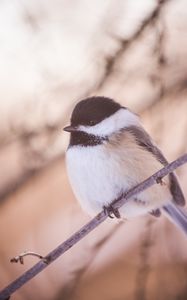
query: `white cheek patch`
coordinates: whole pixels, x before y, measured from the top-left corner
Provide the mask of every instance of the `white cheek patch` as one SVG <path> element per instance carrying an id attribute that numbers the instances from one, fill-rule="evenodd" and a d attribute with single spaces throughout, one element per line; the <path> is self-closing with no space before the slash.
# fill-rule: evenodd
<path id="1" fill-rule="evenodd" d="M 86 132 L 86 133 L 95 135 L 100 136 L 107 136 L 123 128 L 135 125 L 136 126 L 140 125 L 140 122 L 138 116 L 137 116 L 133 113 L 127 109 L 121 108 L 121 109 L 111 116 L 105 119 L 99 123 L 93 126 L 82 126 L 84 125 L 79 126 L 79 130 Z"/>

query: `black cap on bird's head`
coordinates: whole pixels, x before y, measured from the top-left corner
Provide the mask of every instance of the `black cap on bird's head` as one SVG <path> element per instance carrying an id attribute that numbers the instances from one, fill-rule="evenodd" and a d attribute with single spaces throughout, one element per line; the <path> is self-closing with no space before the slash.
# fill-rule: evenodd
<path id="1" fill-rule="evenodd" d="M 93 96 L 95 97 L 90 97 L 78 102 L 74 109 L 72 113 L 71 120 L 71 125 L 64 128 L 65 132 L 66 131 L 72 132 L 76 130 L 79 125 L 89 126 L 93 126 L 99 123 L 113 114 L 123 107 L 120 104 L 109 98 L 100 96 Z"/>

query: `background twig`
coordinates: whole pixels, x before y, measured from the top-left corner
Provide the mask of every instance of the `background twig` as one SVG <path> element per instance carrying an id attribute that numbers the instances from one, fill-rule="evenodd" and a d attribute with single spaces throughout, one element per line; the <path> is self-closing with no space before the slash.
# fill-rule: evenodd
<path id="1" fill-rule="evenodd" d="M 93 230 L 107 218 L 107 214 L 102 210 L 98 215 L 85 225 L 68 239 L 52 251 L 45 257 L 45 261 L 41 261 L 36 264 L 31 268 L 10 284 L 0 292 L 0 300 L 4 300 L 9 298 L 12 293 L 13 293 L 44 269 L 61 255 L 68 250 L 90 232 Z M 187 154 L 183 155 L 157 172 L 144 181 L 139 184 L 124 194 L 123 194 L 116 200 L 113 203 L 114 208 L 119 208 L 127 202 L 133 196 L 139 193 L 157 183 L 157 179 L 163 177 L 167 175 L 174 170 L 187 162 Z"/>

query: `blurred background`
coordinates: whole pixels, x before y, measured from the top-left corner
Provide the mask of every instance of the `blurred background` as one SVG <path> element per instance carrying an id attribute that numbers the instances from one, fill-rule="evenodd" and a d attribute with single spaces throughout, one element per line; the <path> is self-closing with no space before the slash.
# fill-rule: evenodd
<path id="1" fill-rule="evenodd" d="M 67 1 L 61 0 L 1 0 L 0 5 L 0 153 L 0 288 L 2 288 L 34 264 L 38 259 L 31 257 L 26 258 L 24 265 L 10 264 L 10 258 L 28 249 L 45 255 L 88 221 L 89 217 L 82 212 L 73 195 L 67 177 L 64 161 L 64 155 L 68 142 L 68 134 L 62 131 L 63 126 L 67 124 L 72 110 L 76 102 L 85 97 L 92 95 L 102 95 L 111 97 L 122 103 L 141 116 L 143 124 L 170 161 L 187 151 L 187 6 L 185 0 L 140 0 Z M 183 233 L 162 216 L 158 218 L 149 216 L 118 224 L 108 220 L 12 296 L 11 299 L 20 300 L 26 299 L 55 300 L 120 300 L 124 299 L 143 300 L 187 299 L 187 240 Z M 181 185 L 187 199 L 187 165 L 177 170 Z"/>

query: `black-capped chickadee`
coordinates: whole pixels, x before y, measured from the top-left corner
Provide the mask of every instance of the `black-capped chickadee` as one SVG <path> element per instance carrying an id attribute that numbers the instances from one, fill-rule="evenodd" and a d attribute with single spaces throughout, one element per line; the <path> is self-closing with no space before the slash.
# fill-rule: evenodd
<path id="1" fill-rule="evenodd" d="M 71 133 L 70 142 L 66 154 L 66 161 L 69 177 L 73 190 L 83 209 L 91 215 L 99 213 L 103 208 L 110 208 L 111 202 L 119 197 L 122 193 L 135 186 L 160 169 L 168 162 L 142 126 L 138 116 L 125 107 L 109 98 L 96 96 L 81 100 L 74 108 L 71 118 L 71 125 L 63 129 Z M 127 219 L 148 213 L 150 213 L 155 216 L 159 216 L 162 210 L 173 221 L 187 233 L 187 216 L 181 206 L 185 206 L 185 200 L 177 179 L 175 174 L 171 173 L 165 178 L 163 183 L 155 185 L 138 194 L 131 199 L 119 209 L 119 214 L 114 210 L 114 215 Z"/>

